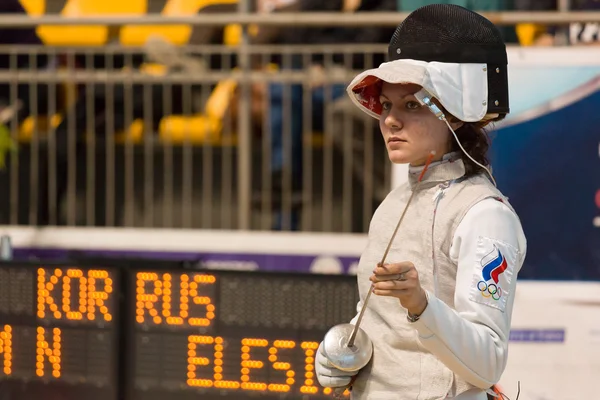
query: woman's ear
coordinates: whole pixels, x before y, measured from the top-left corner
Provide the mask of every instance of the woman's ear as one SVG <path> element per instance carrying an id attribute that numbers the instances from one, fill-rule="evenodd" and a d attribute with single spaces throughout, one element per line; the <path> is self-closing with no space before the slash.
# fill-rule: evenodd
<path id="1" fill-rule="evenodd" d="M 452 129 L 455 131 L 460 128 L 464 125 L 464 122 L 453 116 L 449 116 L 451 117 L 447 119 Z"/>
<path id="2" fill-rule="evenodd" d="M 464 122 L 460 120 L 448 112 L 441 104 L 437 99 L 434 99 L 434 101 L 446 116 L 446 118 L 449 124 L 454 131 L 455 131 L 464 125 Z"/>
<path id="3" fill-rule="evenodd" d="M 464 122 L 459 120 L 458 120 L 454 122 L 449 123 L 451 124 L 450 125 L 454 131 L 455 131 L 460 128 L 464 125 Z"/>

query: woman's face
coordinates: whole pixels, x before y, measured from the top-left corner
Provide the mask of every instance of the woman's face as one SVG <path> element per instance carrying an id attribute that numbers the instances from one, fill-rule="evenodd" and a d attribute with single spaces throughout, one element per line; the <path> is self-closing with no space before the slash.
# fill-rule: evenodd
<path id="1" fill-rule="evenodd" d="M 382 112 L 380 118 L 380 127 L 390 159 L 393 163 L 402 164 L 408 163 L 415 166 L 423 165 L 432 150 L 436 152 L 435 160 L 441 159 L 450 149 L 450 132 L 445 122 L 438 119 L 427 107 L 420 104 L 414 95 L 422 87 L 412 84 L 394 84 L 384 83 L 380 95 L 380 102 L 382 106 Z"/>

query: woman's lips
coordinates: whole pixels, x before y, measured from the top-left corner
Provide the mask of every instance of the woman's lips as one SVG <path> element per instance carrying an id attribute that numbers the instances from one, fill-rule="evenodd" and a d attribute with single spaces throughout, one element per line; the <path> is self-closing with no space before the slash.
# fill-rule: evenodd
<path id="1" fill-rule="evenodd" d="M 398 137 L 391 136 L 393 137 L 388 138 L 388 143 L 406 143 L 407 141 Z"/>

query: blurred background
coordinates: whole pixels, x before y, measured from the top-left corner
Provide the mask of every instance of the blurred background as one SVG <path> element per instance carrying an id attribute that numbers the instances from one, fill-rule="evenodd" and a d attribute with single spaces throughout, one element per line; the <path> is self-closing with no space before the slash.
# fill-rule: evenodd
<path id="1" fill-rule="evenodd" d="M 500 27 L 508 47 L 511 115 L 493 128 L 492 163 L 497 182 L 519 214 L 529 242 L 515 309 L 512 357 L 502 383 L 512 399 L 521 381 L 521 399 L 581 399 L 592 395 L 592 378 L 600 376 L 600 49 L 600 0 L 63 0 L 1 0 L 0 5 L 0 229 L 6 273 L 0 276 L 0 329 L 5 322 L 0 349 L 6 368 L 0 374 L 0 399 L 75 399 L 89 394 L 46 391 L 53 379 L 42 373 L 42 390 L 28 393 L 22 383 L 36 377 L 35 368 L 12 374 L 11 354 L 5 350 L 14 310 L 8 305 L 30 300 L 41 308 L 40 294 L 9 290 L 31 280 L 33 288 L 57 264 L 56 280 L 80 277 L 67 266 L 113 268 L 127 299 L 127 285 L 140 280 L 162 292 L 172 273 L 183 291 L 187 270 L 246 277 L 226 290 L 279 276 L 284 288 L 298 287 L 297 303 L 312 303 L 296 311 L 279 286 L 264 286 L 269 296 L 248 290 L 228 313 L 231 324 L 261 307 L 287 307 L 256 332 L 262 336 L 276 325 L 287 326 L 280 339 L 295 337 L 308 328 L 313 342 L 332 324 L 348 321 L 355 312 L 355 270 L 373 212 L 389 191 L 406 180 L 404 167 L 390 165 L 376 122 L 352 105 L 344 90 L 355 74 L 386 61 L 387 44 L 396 26 L 415 8 L 430 3 L 453 3 L 484 14 Z M 192 392 L 185 371 L 192 372 L 183 353 L 172 374 L 168 371 L 168 334 L 155 346 L 148 326 L 128 327 L 124 319 L 115 328 L 114 354 L 103 368 L 112 373 L 133 362 L 117 354 L 128 351 L 130 330 L 143 329 L 135 338 L 161 353 L 153 359 L 157 370 L 146 372 L 142 397 L 120 372 L 108 381 L 119 399 L 153 399 L 148 391 L 162 389 L 157 398 L 187 399 L 195 396 L 246 398 L 232 386 L 209 392 Z M 310 398 L 315 387 L 310 362 L 312 341 L 297 356 L 305 371 L 304 390 L 289 388 L 285 398 Z M 294 313 L 322 318 L 309 328 L 284 320 Z M 151 268 L 161 269 L 161 278 L 128 277 L 128 269 Z M 134 302 L 113 304 L 134 315 Z M 48 329 L 61 318 L 43 320 Z M 21 278 L 16 263 L 30 274 Z M 41 322 L 33 319 L 22 324 L 33 327 Z M 78 383 L 92 378 L 75 374 Z M 253 324 L 240 322 L 240 330 Z"/>

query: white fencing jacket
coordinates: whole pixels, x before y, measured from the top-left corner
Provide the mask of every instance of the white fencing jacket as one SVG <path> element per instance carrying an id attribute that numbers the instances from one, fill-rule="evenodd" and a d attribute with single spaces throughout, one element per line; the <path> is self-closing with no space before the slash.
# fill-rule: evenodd
<path id="1" fill-rule="evenodd" d="M 375 212 L 369 231 L 367 246 L 360 260 L 357 277 L 360 295 L 359 309 L 370 287 L 369 277 L 382 255 L 412 190 L 417 191 L 393 244 L 386 262 L 412 261 L 418 269 L 421 284 L 428 294 L 428 305 L 418 321 L 411 323 L 406 318 L 407 313 L 396 298 L 372 295 L 361 325 L 374 343 L 374 353 L 371 362 L 359 373 L 352 390 L 352 400 L 429 400 L 438 399 L 487 400 L 486 390 L 498 382 L 506 366 L 511 317 L 518 274 L 526 255 L 526 241 L 519 219 L 504 197 L 485 177 L 480 175 L 464 179 L 464 165 L 460 159 L 432 165 L 417 189 L 416 182 L 420 170 L 411 169 L 408 183 L 392 191 Z"/>

